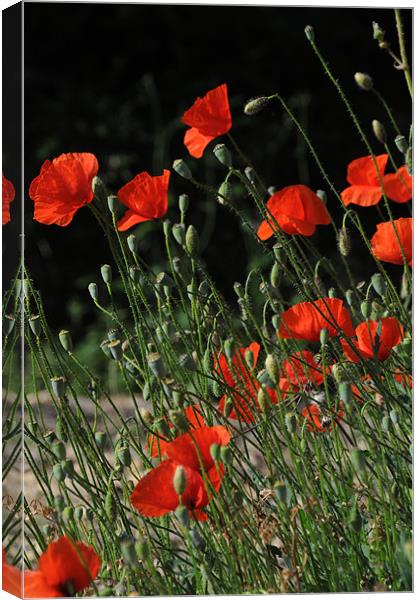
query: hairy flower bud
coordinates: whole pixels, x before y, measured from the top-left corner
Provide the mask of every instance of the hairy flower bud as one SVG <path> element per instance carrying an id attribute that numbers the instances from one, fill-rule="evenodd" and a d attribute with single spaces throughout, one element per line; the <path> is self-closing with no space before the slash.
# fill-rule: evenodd
<path id="1" fill-rule="evenodd" d="M 271 270 L 270 275 L 270 281 L 271 285 L 275 288 L 278 288 L 280 284 L 281 276 L 280 278 L 281 274 L 280 265 L 276 262 L 275 262 Z"/>
<path id="2" fill-rule="evenodd" d="M 346 227 L 342 227 L 338 232 L 338 248 L 341 255 L 345 257 L 349 255 L 351 250 L 351 240 L 347 231 Z"/>
<path id="3" fill-rule="evenodd" d="M 231 152 L 225 144 L 221 143 L 215 146 L 213 150 L 214 155 L 221 164 L 227 167 L 232 167 L 232 159 Z"/>
<path id="4" fill-rule="evenodd" d="M 398 135 L 395 139 L 394 141 L 397 148 L 402 154 L 406 153 L 408 149 L 408 143 L 404 135 Z"/>
<path id="5" fill-rule="evenodd" d="M 180 464 L 176 469 L 173 478 L 173 487 L 176 493 L 181 497 L 186 488 L 187 480 L 185 469 Z"/>
<path id="6" fill-rule="evenodd" d="M 218 190 L 217 200 L 219 204 L 224 205 L 225 205 L 232 199 L 233 191 L 232 185 L 228 181 L 224 181 L 220 186 Z"/>
<path id="7" fill-rule="evenodd" d="M 92 299 L 96 302 L 98 299 L 98 288 L 96 283 L 93 282 L 89 284 L 88 289 L 90 295 Z"/>
<path id="8" fill-rule="evenodd" d="M 109 285 L 112 281 L 112 270 L 110 265 L 106 264 L 103 264 L 101 268 L 101 275 L 103 280 L 105 284 Z"/>
<path id="9" fill-rule="evenodd" d="M 280 372 L 278 362 L 275 356 L 271 354 L 269 354 L 266 358 L 265 363 L 265 367 L 268 374 L 273 383 L 278 383 L 280 376 Z"/>
<path id="10" fill-rule="evenodd" d="M 315 38 L 314 30 L 313 26 L 309 25 L 307 25 L 304 30 L 307 38 L 310 42 L 314 42 Z"/>
<path id="11" fill-rule="evenodd" d="M 180 223 L 177 223 L 173 225 L 172 230 L 172 234 L 174 238 L 179 245 L 184 245 L 185 241 L 185 225 Z"/>
<path id="12" fill-rule="evenodd" d="M 270 100 L 269 97 L 264 96 L 260 96 L 249 99 L 246 103 L 244 107 L 244 113 L 249 116 L 256 114 L 263 110 L 268 104 Z"/>
<path id="13" fill-rule="evenodd" d="M 176 173 L 180 175 L 182 177 L 188 180 L 192 179 L 192 174 L 188 166 L 183 159 L 177 159 L 173 161 L 172 167 Z"/>
<path id="14" fill-rule="evenodd" d="M 374 85 L 373 79 L 367 74 L 365 73 L 357 72 L 354 76 L 355 81 L 360 89 L 364 90 L 365 91 L 370 91 L 373 89 Z"/>
<path id="15" fill-rule="evenodd" d="M 373 120 L 372 123 L 372 129 L 375 136 L 380 143 L 385 144 L 386 144 L 387 140 L 387 135 L 386 130 L 384 126 L 381 122 L 377 120 Z"/>
<path id="16" fill-rule="evenodd" d="M 371 278 L 371 282 L 373 287 L 377 294 L 379 294 L 383 298 L 386 294 L 387 288 L 387 284 L 383 277 L 381 273 L 375 273 Z"/>
<path id="17" fill-rule="evenodd" d="M 380 26 L 378 23 L 373 21 L 372 23 L 373 33 L 373 39 L 378 41 L 380 43 L 384 42 L 385 36 L 385 32 Z"/>
<path id="18" fill-rule="evenodd" d="M 185 241 L 185 247 L 188 253 L 194 256 L 198 253 L 199 247 L 199 236 L 197 231 L 193 225 L 189 225 L 189 226 L 186 232 Z"/>

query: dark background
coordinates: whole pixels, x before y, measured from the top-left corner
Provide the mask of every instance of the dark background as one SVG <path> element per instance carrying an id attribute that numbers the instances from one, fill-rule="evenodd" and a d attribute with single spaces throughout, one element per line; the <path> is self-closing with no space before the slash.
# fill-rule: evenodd
<path id="1" fill-rule="evenodd" d="M 113 192 L 142 169 L 158 175 L 176 158 L 185 157 L 197 179 L 219 185 L 223 179 L 223 170 L 213 157 L 209 146 L 200 162 L 188 155 L 183 143 L 184 127 L 179 118 L 197 97 L 223 82 L 227 82 L 233 119 L 232 133 L 268 184 L 278 188 L 295 183 L 305 183 L 316 189 L 325 187 L 313 161 L 278 106 L 273 105 L 252 119 L 242 114 L 243 103 L 250 96 L 280 91 L 303 121 L 332 179 L 340 190 L 345 187 L 346 166 L 351 160 L 367 153 L 334 89 L 314 55 L 303 31 L 306 24 L 314 25 L 317 42 L 346 91 L 366 130 L 374 117 L 384 122 L 392 140 L 394 136 L 383 109 L 374 96 L 358 89 L 352 77 L 357 70 L 369 73 L 390 105 L 403 132 L 407 135 L 411 120 L 409 95 L 401 72 L 393 68 L 391 59 L 372 37 L 372 20 L 380 22 L 395 52 L 399 53 L 393 10 L 329 8 L 240 7 L 26 3 L 25 14 L 25 190 L 38 172 L 43 161 L 70 151 L 90 151 L 98 157 L 101 175 Z M 32 202 L 26 194 L 26 261 L 37 286 L 41 291 L 52 327 L 71 326 L 77 338 L 96 318 L 86 288 L 90 280 L 100 281 L 99 266 L 111 260 L 104 238 L 87 208 L 80 210 L 69 227 L 44 226 L 33 221 Z M 191 197 L 190 219 L 204 234 L 203 255 L 219 287 L 230 297 L 233 282 L 245 278 L 254 245 L 250 245 L 236 219 L 188 183 L 172 173 L 169 218 L 177 220 L 177 195 L 186 191 Z M 153 264 L 161 262 L 162 240 L 158 224 L 142 224 L 137 229 L 142 255 Z M 313 242 L 333 259 L 335 244 L 330 228 L 321 228 Z M 359 277 L 371 272 L 372 263 L 355 249 L 351 259 Z M 372 209 L 359 209 L 370 235 L 381 216 Z M 404 9 L 403 13 L 410 53 L 411 11 Z M 395 206 L 395 217 L 407 215 L 406 206 Z M 341 214 L 334 199 L 328 199 L 332 213 Z M 380 154 L 382 147 L 371 137 L 375 151 Z M 400 165 L 403 157 L 394 150 Z"/>

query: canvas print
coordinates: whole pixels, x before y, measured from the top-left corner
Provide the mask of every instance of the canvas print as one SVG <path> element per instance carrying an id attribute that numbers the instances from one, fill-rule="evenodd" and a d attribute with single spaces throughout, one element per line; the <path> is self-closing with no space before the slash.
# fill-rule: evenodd
<path id="1" fill-rule="evenodd" d="M 412 55 L 412 8 L 244 6 L 99 3 L 23 2 L 3 10 L 3 147 L 2 204 L 3 226 L 3 590 L 23 598 L 153 596 L 412 591 Z"/>

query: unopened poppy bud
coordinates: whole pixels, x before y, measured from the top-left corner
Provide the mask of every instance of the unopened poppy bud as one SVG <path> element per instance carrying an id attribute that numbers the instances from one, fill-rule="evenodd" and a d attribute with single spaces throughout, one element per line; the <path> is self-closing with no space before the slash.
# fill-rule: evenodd
<path id="1" fill-rule="evenodd" d="M 383 124 L 377 120 L 373 120 L 372 122 L 372 126 L 373 132 L 375 136 L 380 143 L 385 144 L 387 143 L 387 137 L 386 130 Z"/>
<path id="2" fill-rule="evenodd" d="M 225 418 L 229 418 L 233 410 L 234 406 L 234 405 L 231 399 L 227 399 L 225 402 L 224 406 L 224 410 L 223 413 Z"/>
<path id="3" fill-rule="evenodd" d="M 232 167 L 232 159 L 231 152 L 225 144 L 221 143 L 215 146 L 213 150 L 214 155 L 221 164 L 227 167 Z"/>
<path id="4" fill-rule="evenodd" d="M 244 171 L 247 178 L 252 184 L 255 184 L 256 180 L 256 173 L 253 167 L 249 166 L 247 166 Z"/>
<path id="5" fill-rule="evenodd" d="M 186 433 L 189 429 L 189 423 L 182 410 L 169 410 L 169 417 L 171 421 L 176 428 L 180 433 Z"/>
<path id="6" fill-rule="evenodd" d="M 135 254 L 136 250 L 135 245 L 136 247 L 136 238 L 134 234 L 130 234 L 127 238 L 127 243 L 128 247 L 131 252 L 131 253 Z"/>
<path id="7" fill-rule="evenodd" d="M 64 481 L 66 477 L 66 476 L 60 463 L 58 463 L 54 465 L 52 470 L 54 478 L 60 483 Z"/>
<path id="8" fill-rule="evenodd" d="M 92 282 L 92 283 L 89 284 L 88 289 L 90 295 L 92 299 L 96 302 L 98 299 L 98 289 L 97 284 Z"/>
<path id="9" fill-rule="evenodd" d="M 246 103 L 244 107 L 244 113 L 249 116 L 256 114 L 263 110 L 268 104 L 270 100 L 268 97 L 260 96 L 249 99 Z"/>
<path id="10" fill-rule="evenodd" d="M 170 435 L 170 429 L 166 419 L 162 418 L 161 418 L 156 421 L 155 425 L 157 430 L 163 437 L 168 438 Z"/>
<path id="11" fill-rule="evenodd" d="M 106 515 L 111 522 L 114 522 L 116 517 L 117 512 L 117 508 L 116 503 L 111 486 L 109 486 L 105 499 L 104 509 Z"/>
<path id="12" fill-rule="evenodd" d="M 99 201 L 104 202 L 106 201 L 107 197 L 107 191 L 105 186 L 102 180 L 99 176 L 95 176 L 92 180 L 92 190 L 94 195 Z"/>
<path id="13" fill-rule="evenodd" d="M 148 365 L 152 372 L 155 376 L 162 379 L 167 375 L 167 371 L 163 361 L 159 353 L 155 352 L 151 352 L 147 357 L 147 361 Z"/>
<path id="14" fill-rule="evenodd" d="M 64 460 L 66 457 L 66 451 L 65 446 L 62 441 L 58 441 L 54 442 L 51 448 L 56 458 L 60 460 Z"/>
<path id="15" fill-rule="evenodd" d="M 62 516 L 65 523 L 67 523 L 71 522 L 74 518 L 74 508 L 71 506 L 65 506 L 62 512 Z"/>
<path id="16" fill-rule="evenodd" d="M 3 331 L 5 336 L 6 336 L 10 335 L 13 330 L 15 325 L 15 321 L 16 321 L 13 315 L 5 315 L 3 319 Z"/>
<path id="17" fill-rule="evenodd" d="M 62 459 L 61 465 L 65 474 L 69 477 L 71 478 L 73 477 L 75 472 L 74 469 L 74 465 L 71 459 L 67 458 L 63 460 Z"/>
<path id="18" fill-rule="evenodd" d="M 236 294 L 239 298 L 242 298 L 244 294 L 244 290 L 243 285 L 239 282 L 235 282 L 233 286 L 233 288 Z"/>
<path id="19" fill-rule="evenodd" d="M 73 349 L 73 345 L 71 335 L 69 331 L 67 330 L 61 330 L 58 335 L 59 336 L 59 340 L 61 344 L 65 351 L 71 353 Z"/>
<path id="20" fill-rule="evenodd" d="M 313 26 L 309 25 L 307 25 L 304 30 L 307 38 L 310 42 L 314 42 L 315 38 L 314 30 Z"/>
<path id="21" fill-rule="evenodd" d="M 233 194 L 233 188 L 230 182 L 226 181 L 223 181 L 218 190 L 217 199 L 218 203 L 222 205 L 224 205 L 231 201 Z"/>
<path id="22" fill-rule="evenodd" d="M 293 413 L 287 413 L 285 416 L 285 424 L 287 428 L 288 432 L 292 434 L 296 432 L 297 426 L 297 419 L 295 414 Z"/>
<path id="23" fill-rule="evenodd" d="M 182 505 L 180 505 L 175 509 L 175 514 L 177 518 L 184 527 L 189 527 L 190 524 L 189 511 L 187 507 Z"/>
<path id="24" fill-rule="evenodd" d="M 350 455 L 351 461 L 356 471 L 360 472 L 364 472 L 366 464 L 365 457 L 365 451 L 359 450 L 360 449 L 356 449 L 352 451 Z"/>
<path id="25" fill-rule="evenodd" d="M 365 73 L 357 72 L 354 76 L 355 81 L 360 89 L 364 90 L 365 91 L 370 91 L 373 89 L 374 85 L 373 79 L 367 74 Z"/>
<path id="26" fill-rule="evenodd" d="M 190 532 L 191 541 L 194 547 L 199 550 L 201 551 L 205 550 L 206 544 L 205 540 L 204 539 L 199 533 L 196 529 L 192 529 Z"/>
<path id="27" fill-rule="evenodd" d="M 398 135 L 395 139 L 394 141 L 397 148 L 402 154 L 406 153 L 408 149 L 408 143 L 404 135 Z"/>
<path id="28" fill-rule="evenodd" d="M 103 280 L 105 284 L 109 285 L 112 281 L 112 270 L 110 265 L 106 264 L 101 266 L 101 275 Z"/>
<path id="29" fill-rule="evenodd" d="M 59 377 L 55 377 L 51 378 L 51 384 L 54 395 L 59 399 L 62 399 L 65 395 L 66 383 L 64 377 L 58 376 Z"/>
<path id="30" fill-rule="evenodd" d="M 193 225 L 189 225 L 189 226 L 186 232 L 185 241 L 185 245 L 187 252 L 193 256 L 197 254 L 199 249 L 199 237 L 197 231 Z"/>
<path id="31" fill-rule="evenodd" d="M 384 41 L 385 36 L 385 32 L 380 26 L 377 22 L 372 22 L 373 32 L 373 39 L 377 40 L 379 43 Z"/>
<path id="32" fill-rule="evenodd" d="M 187 212 L 189 205 L 189 196 L 186 194 L 181 194 L 179 197 L 178 204 L 179 202 L 179 209 L 182 214 L 184 214 Z"/>
<path id="33" fill-rule="evenodd" d="M 165 287 L 169 287 L 170 288 L 175 286 L 175 282 L 174 281 L 168 274 L 164 272 L 160 272 L 156 277 L 155 283 L 158 285 L 161 285 Z"/>
<path id="34" fill-rule="evenodd" d="M 261 386 L 258 391 L 257 398 L 258 404 L 262 413 L 266 413 L 269 412 L 270 408 L 271 408 L 272 404 L 271 400 L 264 386 Z"/>
<path id="35" fill-rule="evenodd" d="M 387 284 L 383 277 L 381 273 L 375 273 L 371 278 L 371 282 L 373 287 L 377 294 L 379 294 L 383 298 L 386 294 L 387 288 Z"/>
<path id="36" fill-rule="evenodd" d="M 325 346 L 327 344 L 329 337 L 329 333 L 327 329 L 326 328 L 322 328 L 320 332 L 320 342 L 322 346 Z"/>
<path id="37" fill-rule="evenodd" d="M 41 332 L 41 322 L 40 315 L 32 315 L 29 319 L 29 325 L 33 333 L 38 338 Z"/>
<path id="38" fill-rule="evenodd" d="M 188 180 L 192 179 L 192 174 L 188 166 L 183 159 L 177 159 L 173 162 L 172 166 L 173 170 L 182 177 Z"/>
<path id="39" fill-rule="evenodd" d="M 349 255 L 351 250 L 351 240 L 347 230 L 346 227 L 342 227 L 338 232 L 338 248 L 341 255 L 345 257 Z"/>
<path id="40" fill-rule="evenodd" d="M 163 222 L 163 231 L 166 238 L 167 238 L 170 232 L 171 222 L 169 219 L 165 219 Z"/>
<path id="41" fill-rule="evenodd" d="M 338 387 L 339 393 L 339 397 L 343 402 L 346 407 L 347 407 L 351 406 L 352 402 L 352 390 L 351 385 L 347 382 L 341 382 Z"/>
<path id="42" fill-rule="evenodd" d="M 347 302 L 349 306 L 352 306 L 354 297 L 354 293 L 353 290 L 349 289 L 348 289 L 345 294 L 345 297 Z"/>
<path id="43" fill-rule="evenodd" d="M 176 469 L 173 478 L 173 487 L 176 493 L 181 497 L 186 488 L 187 480 L 185 469 L 180 465 Z"/>
<path id="44" fill-rule="evenodd" d="M 336 296 L 336 289 L 332 287 L 333 288 L 329 288 L 328 293 L 329 298 L 335 298 Z"/>
<path id="45" fill-rule="evenodd" d="M 115 195 L 109 195 L 107 198 L 107 200 L 108 208 L 111 214 L 113 214 L 115 213 L 118 202 L 118 197 Z"/>
<path id="46" fill-rule="evenodd" d="M 271 285 L 275 288 L 278 288 L 280 284 L 281 276 L 280 266 L 278 262 L 275 262 L 275 263 L 272 268 L 270 274 L 270 281 Z"/>
<path id="47" fill-rule="evenodd" d="M 368 301 L 363 301 L 361 304 L 361 312 L 364 317 L 364 318 L 368 319 L 371 315 L 372 311 L 372 306 L 370 302 Z"/>
<path id="48" fill-rule="evenodd" d="M 95 441 L 97 445 L 100 449 L 103 449 L 105 446 L 107 437 L 105 432 L 100 431 L 95 433 Z"/>
<path id="49" fill-rule="evenodd" d="M 273 383 L 277 384 L 279 380 L 280 376 L 280 372 L 278 362 L 275 356 L 271 354 L 269 354 L 266 359 L 265 362 L 265 367 L 268 374 Z"/>
<path id="50" fill-rule="evenodd" d="M 172 230 L 172 234 L 174 238 L 179 245 L 184 245 L 185 241 L 185 225 L 180 223 L 177 223 L 173 225 Z"/>
<path id="51" fill-rule="evenodd" d="M 108 347 L 110 351 L 111 355 L 112 358 L 116 361 L 121 361 L 123 356 L 121 340 L 113 340 L 108 343 Z"/>

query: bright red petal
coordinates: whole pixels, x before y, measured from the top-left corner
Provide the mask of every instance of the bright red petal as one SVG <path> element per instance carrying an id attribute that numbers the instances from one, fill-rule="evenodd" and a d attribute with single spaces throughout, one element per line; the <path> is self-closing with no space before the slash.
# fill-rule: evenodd
<path id="1" fill-rule="evenodd" d="M 191 127 L 196 129 L 204 136 L 211 136 L 213 139 L 227 132 L 231 128 L 232 122 L 228 98 L 227 85 L 223 84 L 210 91 L 202 98 L 198 98 L 190 109 L 185 112 L 182 118 L 182 122 Z"/>
<path id="2" fill-rule="evenodd" d="M 2 224 L 4 225 L 10 222 L 10 203 L 14 200 L 15 196 L 15 190 L 13 185 L 11 181 L 9 181 L 2 173 Z"/>
<path id="3" fill-rule="evenodd" d="M 210 453 L 210 448 L 212 444 L 227 445 L 231 438 L 230 434 L 224 426 L 216 426 L 210 427 L 206 426 L 201 428 L 192 430 L 176 438 L 168 444 L 166 451 L 169 458 L 181 464 L 189 467 L 198 471 L 201 469 L 201 461 L 205 471 L 208 471 L 214 465 L 214 461 Z"/>
<path id="4" fill-rule="evenodd" d="M 42 571 L 25 571 L 24 576 L 24 598 L 40 598 L 61 597 L 65 597 L 65 592 L 56 587 L 48 585 Z"/>
<path id="5" fill-rule="evenodd" d="M 202 158 L 204 151 L 207 146 L 215 137 L 210 135 L 204 135 L 200 133 L 198 129 L 194 128 L 190 128 L 185 132 L 184 139 L 184 143 L 188 150 L 191 155 L 195 158 Z"/>
<path id="6" fill-rule="evenodd" d="M 383 179 L 385 191 L 388 198 L 399 203 L 403 203 L 412 199 L 412 178 L 404 165 L 403 167 L 399 168 L 397 172 L 385 175 Z"/>
<path id="7" fill-rule="evenodd" d="M 348 166 L 347 179 L 350 184 L 356 186 L 380 186 L 379 178 L 372 156 L 366 156 L 352 161 Z M 383 177 L 388 158 L 388 154 L 384 154 L 375 157 L 381 177 Z"/>
<path id="8" fill-rule="evenodd" d="M 384 262 L 401 265 L 403 264 L 403 258 L 399 242 L 396 236 L 392 222 L 387 222 L 378 224 L 376 233 L 372 236 L 371 243 L 372 251 L 375 257 Z M 401 218 L 394 221 L 394 225 L 397 231 L 404 254 L 409 265 L 412 263 L 412 248 L 413 218 Z"/>
<path id="9" fill-rule="evenodd" d="M 16 567 L 7 564 L 5 554 L 3 548 L 2 573 L 2 590 L 18 597 L 22 597 L 22 573 L 20 569 Z"/>
<path id="10" fill-rule="evenodd" d="M 118 231 L 125 231 L 142 222 L 148 221 L 152 219 L 152 218 L 145 217 L 138 214 L 131 210 L 127 210 L 124 216 L 118 221 L 117 226 Z"/>
<path id="11" fill-rule="evenodd" d="M 341 194 L 342 201 L 346 206 L 353 204 L 366 207 L 376 205 L 382 197 L 382 188 L 377 186 L 354 185 L 345 189 Z"/>
<path id="12" fill-rule="evenodd" d="M 125 230 L 137 223 L 144 221 L 161 218 L 166 214 L 168 206 L 168 198 L 167 200 L 170 171 L 164 170 L 162 176 L 150 176 L 146 171 L 139 174 L 121 188 L 118 192 L 118 197 L 119 201 L 130 209 L 119 223 L 117 227 L 121 230 Z M 137 219 L 135 222 L 133 213 L 137 214 Z"/>

